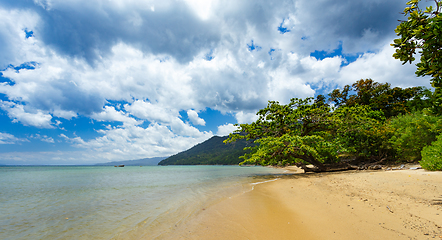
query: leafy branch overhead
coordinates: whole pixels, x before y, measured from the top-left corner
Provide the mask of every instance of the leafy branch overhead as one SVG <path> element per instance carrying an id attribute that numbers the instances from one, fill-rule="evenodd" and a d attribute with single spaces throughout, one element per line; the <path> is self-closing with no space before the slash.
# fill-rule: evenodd
<path id="1" fill-rule="evenodd" d="M 393 56 L 397 59 L 400 59 L 404 64 L 407 62 L 411 63 L 415 61 L 416 49 L 420 54 L 420 62 L 416 64 L 418 68 L 416 72 L 417 76 L 431 76 L 434 87 L 442 87 L 442 77 L 441 73 L 442 65 L 442 56 L 441 52 L 442 48 L 442 0 L 434 0 L 436 7 L 430 6 L 424 10 L 419 7 L 420 0 L 413 0 L 406 4 L 410 6 L 405 8 L 404 13 L 408 17 L 408 21 L 402 21 L 397 27 L 395 31 L 400 38 L 394 40 L 393 46 L 397 49 Z"/>
<path id="2" fill-rule="evenodd" d="M 404 64 L 408 62 L 411 63 L 416 60 L 415 55 L 420 53 L 420 60 L 416 65 L 417 67 L 416 76 L 431 76 L 431 82 L 435 90 L 434 94 L 435 96 L 432 108 L 433 113 L 438 114 L 442 114 L 442 29 L 442 0 L 434 0 L 435 6 L 430 6 L 425 9 L 421 9 L 419 5 L 421 0 L 413 0 L 406 3 L 409 6 L 404 9 L 404 14 L 408 17 L 407 21 L 402 21 L 397 27 L 395 31 L 400 38 L 394 40 L 392 46 L 396 48 L 396 51 L 393 55 L 394 58 L 401 60 Z"/>

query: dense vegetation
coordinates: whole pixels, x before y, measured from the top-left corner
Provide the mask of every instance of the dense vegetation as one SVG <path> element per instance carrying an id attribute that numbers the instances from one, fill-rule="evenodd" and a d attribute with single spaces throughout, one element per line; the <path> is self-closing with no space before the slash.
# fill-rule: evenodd
<path id="1" fill-rule="evenodd" d="M 442 119 L 428 110 L 433 100 L 433 92 L 423 87 L 401 88 L 391 88 L 389 84 L 377 83 L 370 79 L 366 79 L 333 91 L 327 97 L 320 95 L 315 99 L 311 98 L 303 99 L 292 99 L 290 103 L 285 105 L 270 101 L 267 107 L 257 112 L 258 120 L 250 124 L 240 124 L 239 129 L 225 141 L 233 142 L 239 139 L 245 139 L 253 141 L 258 144 L 247 148 L 251 152 L 242 156 L 244 164 L 271 165 L 288 165 L 296 164 L 307 170 L 316 171 L 326 171 L 338 168 L 350 168 L 363 165 L 384 163 L 388 161 L 416 161 L 421 160 L 421 152 L 424 147 L 430 145 L 442 131 Z M 306 168 L 308 164 L 314 165 L 314 169 Z"/>
<path id="2" fill-rule="evenodd" d="M 229 144 L 225 144 L 222 142 L 228 138 L 215 136 L 208 140 L 193 147 L 186 151 L 179 153 L 161 161 L 157 165 L 237 165 L 242 161 L 238 158 L 245 154 L 244 148 L 251 144 L 249 144 L 244 140 Z"/>

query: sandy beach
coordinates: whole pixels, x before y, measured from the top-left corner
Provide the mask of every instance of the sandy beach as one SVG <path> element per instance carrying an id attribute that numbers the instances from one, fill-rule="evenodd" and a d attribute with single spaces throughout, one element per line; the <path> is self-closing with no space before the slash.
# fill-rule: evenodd
<path id="1" fill-rule="evenodd" d="M 333 173 L 313 174 L 293 174 L 284 176 L 275 181 L 255 185 L 253 190 L 237 196 L 222 200 L 210 206 L 204 207 L 195 217 L 183 224 L 179 225 L 167 239 L 442 239 L 442 172 L 430 172 L 422 169 L 414 170 L 405 170 L 353 171 Z M 295 167 L 290 169 L 292 171 L 296 171 Z"/>

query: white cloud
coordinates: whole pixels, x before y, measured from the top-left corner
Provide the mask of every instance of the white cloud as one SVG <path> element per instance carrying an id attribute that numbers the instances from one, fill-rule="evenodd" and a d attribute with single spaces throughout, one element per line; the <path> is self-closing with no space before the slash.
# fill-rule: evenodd
<path id="1" fill-rule="evenodd" d="M 59 117 L 62 118 L 69 120 L 71 120 L 71 119 L 76 117 L 79 115 L 76 112 L 72 111 L 58 110 L 54 110 L 53 112 L 53 116 Z M 59 122 L 58 120 L 57 122 Z"/>
<path id="2" fill-rule="evenodd" d="M 70 138 L 64 134 L 61 134 L 58 136 L 73 144 L 76 146 L 84 146 L 86 143 L 82 138 L 77 136 L 72 138 Z"/>
<path id="3" fill-rule="evenodd" d="M 23 64 L 23 57 L 25 57 L 27 51 L 33 51 L 34 37 L 26 38 L 26 34 L 24 30 L 26 29 L 30 31 L 36 27 L 40 22 L 39 16 L 35 12 L 28 10 L 22 10 L 14 9 L 8 10 L 0 8 L 0 51 L 2 54 L 0 58 L 0 69 L 5 69 L 9 64 L 18 65 Z"/>
<path id="4" fill-rule="evenodd" d="M 34 134 L 36 135 L 32 135 L 29 137 L 40 140 L 44 142 L 51 143 L 55 143 L 54 139 L 53 138 L 46 135 Z"/>
<path id="5" fill-rule="evenodd" d="M 205 126 L 206 123 L 205 120 L 199 117 L 197 112 L 193 110 L 189 110 L 188 109 L 187 114 L 190 120 L 194 125 L 198 125 Z"/>
<path id="6" fill-rule="evenodd" d="M 25 139 L 18 138 L 13 135 L 8 133 L 0 132 L 0 144 L 14 144 L 22 142 L 29 142 L 27 141 L 29 140 Z"/>
<path id="7" fill-rule="evenodd" d="M 50 143 L 54 143 L 54 139 L 51 137 L 44 136 L 41 140 L 42 141 Z"/>
<path id="8" fill-rule="evenodd" d="M 238 123 L 242 124 L 243 123 L 251 123 L 257 120 L 258 118 L 258 117 L 255 112 L 246 112 L 240 111 L 235 114 L 235 117 Z"/>
<path id="9" fill-rule="evenodd" d="M 118 111 L 112 106 L 105 106 L 102 112 L 98 113 L 93 113 L 90 117 L 98 121 L 106 121 L 113 122 L 115 121 L 130 125 L 137 125 L 142 124 L 142 121 L 138 121 L 128 116 L 130 115 L 122 111 Z"/>
<path id="10" fill-rule="evenodd" d="M 176 118 L 169 125 L 171 129 L 174 133 L 179 135 L 182 136 L 191 137 L 195 138 L 202 135 L 206 135 L 207 134 L 212 135 L 212 132 L 201 132 L 196 128 L 192 126 L 187 123 L 185 123 L 180 119 Z"/>
<path id="11" fill-rule="evenodd" d="M 212 14 L 212 5 L 213 5 L 217 2 L 213 0 L 185 0 L 186 3 L 189 4 L 189 5 L 202 20 L 207 20 Z"/>
<path id="12" fill-rule="evenodd" d="M 408 87 L 415 86 L 423 86 L 430 87 L 430 77 L 416 78 L 415 76 L 416 66 L 413 64 L 408 64 L 403 65 L 399 60 L 393 58 L 394 48 L 388 44 L 387 44 L 381 48 L 379 52 L 375 53 L 367 53 L 365 54 L 354 62 L 342 68 L 338 80 L 341 85 L 354 83 L 356 80 L 370 78 L 378 82 L 387 82 L 392 84 L 392 86 Z"/>
<path id="13" fill-rule="evenodd" d="M 173 119 L 177 118 L 179 114 L 178 111 L 166 108 L 166 106 L 162 106 L 159 104 L 153 104 L 147 101 L 137 100 L 131 104 L 125 104 L 124 109 L 132 115 L 138 118 L 147 120 L 151 122 L 168 123 L 172 123 Z"/>
<path id="14" fill-rule="evenodd" d="M 7 112 L 9 117 L 15 122 L 19 122 L 26 126 L 33 126 L 39 128 L 54 128 L 51 121 L 52 117 L 51 115 L 44 112 L 40 110 L 36 110 L 32 113 L 25 111 L 25 106 L 11 102 L 7 102 L 0 100 L 0 108 Z"/>
<path id="15" fill-rule="evenodd" d="M 230 124 L 226 124 L 218 126 L 218 130 L 216 134 L 218 136 L 226 136 L 228 135 L 234 131 L 238 129 L 238 127 L 233 125 L 234 124 L 228 123 Z"/>

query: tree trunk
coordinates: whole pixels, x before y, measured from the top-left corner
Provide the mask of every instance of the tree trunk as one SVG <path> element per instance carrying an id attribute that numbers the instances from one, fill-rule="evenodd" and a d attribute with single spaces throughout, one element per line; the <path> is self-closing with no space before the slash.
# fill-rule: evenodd
<path id="1" fill-rule="evenodd" d="M 315 168 L 311 168 L 307 167 L 304 163 L 298 163 L 297 165 L 306 172 L 321 172 L 326 171 L 326 167 L 322 163 L 317 160 L 312 156 L 309 154 L 306 154 L 302 155 L 294 155 L 295 158 L 298 158 L 303 160 L 315 166 Z"/>
<path id="2" fill-rule="evenodd" d="M 338 171 L 355 170 L 359 168 L 356 166 L 351 165 L 347 163 L 324 164 L 323 164 L 316 160 L 315 161 L 315 162 L 319 162 L 319 166 L 309 161 L 305 160 L 306 162 L 310 163 L 314 166 L 313 168 L 309 167 L 303 163 L 302 162 L 298 163 L 296 163 L 296 167 L 297 166 L 304 170 L 304 172 L 334 172 Z"/>

